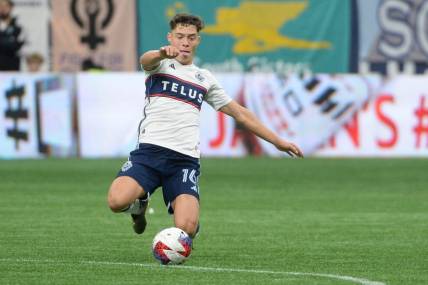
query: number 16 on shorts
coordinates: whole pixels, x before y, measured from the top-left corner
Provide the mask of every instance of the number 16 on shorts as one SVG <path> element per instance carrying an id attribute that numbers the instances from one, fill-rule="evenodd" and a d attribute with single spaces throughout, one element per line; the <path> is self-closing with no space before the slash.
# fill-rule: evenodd
<path id="1" fill-rule="evenodd" d="M 182 182 L 185 183 L 188 181 L 192 182 L 194 185 L 190 188 L 194 191 L 199 194 L 198 180 L 198 176 L 196 174 L 196 170 L 194 169 L 193 168 L 190 172 L 189 169 L 182 169 L 183 175 L 183 177 Z"/>

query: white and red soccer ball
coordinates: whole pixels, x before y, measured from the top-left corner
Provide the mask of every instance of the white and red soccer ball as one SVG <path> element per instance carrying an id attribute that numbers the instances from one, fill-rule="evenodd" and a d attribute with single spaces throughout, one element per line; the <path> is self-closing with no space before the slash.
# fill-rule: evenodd
<path id="1" fill-rule="evenodd" d="M 163 230 L 158 233 L 154 238 L 152 245 L 153 254 L 156 259 L 162 264 L 181 264 L 190 256 L 192 248 L 192 239 L 185 232 L 178 228 L 172 227 Z"/>

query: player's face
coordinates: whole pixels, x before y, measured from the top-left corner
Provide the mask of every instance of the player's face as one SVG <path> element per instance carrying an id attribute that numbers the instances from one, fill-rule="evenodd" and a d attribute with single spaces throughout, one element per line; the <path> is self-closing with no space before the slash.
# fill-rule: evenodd
<path id="1" fill-rule="evenodd" d="M 186 25 L 178 24 L 175 29 L 171 31 L 168 35 L 168 40 L 171 45 L 179 49 L 180 53 L 176 59 L 183 64 L 188 64 L 192 63 L 193 59 L 196 49 L 200 42 L 200 37 L 197 31 L 196 26 L 192 25 Z"/>

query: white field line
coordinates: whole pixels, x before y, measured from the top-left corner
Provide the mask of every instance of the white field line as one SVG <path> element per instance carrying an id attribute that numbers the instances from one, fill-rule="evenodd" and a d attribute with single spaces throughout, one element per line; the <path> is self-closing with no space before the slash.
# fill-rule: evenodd
<path id="1" fill-rule="evenodd" d="M 386 285 L 386 283 L 376 281 L 372 281 L 367 279 L 348 276 L 321 273 L 299 272 L 285 272 L 281 271 L 259 270 L 231 268 L 208 267 L 190 266 L 182 265 L 164 266 L 156 264 L 134 263 L 117 262 L 99 261 L 91 261 L 85 260 L 73 262 L 45 259 L 29 259 L 21 258 L 23 259 L 0 258 L 0 262 L 30 263 L 41 263 L 64 264 L 96 265 L 121 266 L 128 266 L 152 268 L 162 269 L 167 268 L 171 270 L 175 269 L 192 271 L 213 272 L 227 272 L 231 273 L 235 272 L 240 273 L 263 274 L 272 275 L 281 275 L 304 276 L 310 276 L 341 280 L 352 282 L 356 284 L 367 285 Z"/>

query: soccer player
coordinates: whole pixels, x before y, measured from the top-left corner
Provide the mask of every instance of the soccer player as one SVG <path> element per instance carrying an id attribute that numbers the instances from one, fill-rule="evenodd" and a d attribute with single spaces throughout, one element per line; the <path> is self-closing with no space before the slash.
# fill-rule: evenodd
<path id="1" fill-rule="evenodd" d="M 273 144 L 278 149 L 296 157 L 303 157 L 301 150 L 294 144 L 283 140 L 267 128 L 248 110 L 230 98 L 209 71 L 193 65 L 193 59 L 201 39 L 199 33 L 203 27 L 203 22 L 199 17 L 187 14 L 177 14 L 170 22 L 170 31 L 167 35 L 168 45 L 156 50 L 147 51 L 140 58 L 140 63 L 146 74 L 146 103 L 144 107 L 144 115 L 139 127 L 138 148 L 130 153 L 129 159 L 124 164 L 110 187 L 108 195 L 108 204 L 113 212 L 124 212 L 132 215 L 134 231 L 138 234 L 144 233 L 146 225 L 145 213 L 149 197 L 158 187 L 162 186 L 164 201 L 170 214 L 174 215 L 175 226 L 183 230 L 193 238 L 199 230 L 199 195 L 198 178 L 200 173 L 199 156 L 199 113 L 204 100 L 213 108 L 233 117 L 236 121 L 259 137 Z"/>

